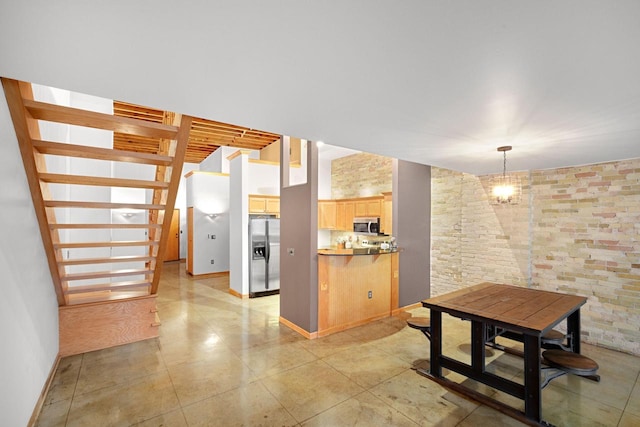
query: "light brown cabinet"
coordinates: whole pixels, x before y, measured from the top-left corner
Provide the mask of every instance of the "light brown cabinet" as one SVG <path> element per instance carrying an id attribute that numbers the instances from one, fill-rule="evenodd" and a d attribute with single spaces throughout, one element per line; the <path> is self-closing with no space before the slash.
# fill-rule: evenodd
<path id="1" fill-rule="evenodd" d="M 375 196 L 371 197 L 331 200 L 318 200 L 318 218 L 319 228 L 344 231 L 353 231 L 353 217 L 382 217 L 384 214 L 384 202 L 382 196 Z"/>
<path id="2" fill-rule="evenodd" d="M 398 310 L 399 301 L 398 297 L 399 275 L 398 265 L 399 253 L 394 253 L 379 255 L 318 255 L 318 336 L 320 337 L 368 323 L 374 320 L 391 316 Z"/>
<path id="3" fill-rule="evenodd" d="M 336 200 L 336 229 L 343 231 L 353 231 L 353 219 L 355 215 L 355 201 L 350 201 Z"/>
<path id="4" fill-rule="evenodd" d="M 337 209 L 337 205 L 336 201 L 332 200 L 318 200 L 318 228 L 323 229 L 329 229 L 334 230 L 336 229 Z"/>
<path id="5" fill-rule="evenodd" d="M 392 233 L 392 192 L 384 192 L 383 195 L 381 222 L 381 230 L 383 233 L 391 235 Z"/>
<path id="6" fill-rule="evenodd" d="M 382 197 L 372 197 L 374 198 L 358 199 L 355 202 L 355 217 L 380 217 L 382 212 Z"/>
<path id="7" fill-rule="evenodd" d="M 280 201 L 279 196 L 249 195 L 249 213 L 256 214 L 264 213 L 269 214 L 274 214 L 279 216 L 280 212 Z"/>

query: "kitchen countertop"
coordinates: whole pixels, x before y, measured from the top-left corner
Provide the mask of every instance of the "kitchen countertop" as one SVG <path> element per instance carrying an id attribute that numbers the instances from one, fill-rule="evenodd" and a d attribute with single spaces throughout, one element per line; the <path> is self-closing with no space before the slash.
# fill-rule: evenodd
<path id="1" fill-rule="evenodd" d="M 384 250 L 377 248 L 355 248 L 351 249 L 318 249 L 318 255 L 331 256 L 348 256 L 375 255 L 388 254 L 398 252 L 398 249 L 392 249 Z"/>

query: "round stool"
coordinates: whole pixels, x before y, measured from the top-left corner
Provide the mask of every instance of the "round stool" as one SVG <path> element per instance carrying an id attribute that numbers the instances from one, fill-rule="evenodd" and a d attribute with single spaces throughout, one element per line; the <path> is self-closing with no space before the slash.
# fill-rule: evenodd
<path id="1" fill-rule="evenodd" d="M 572 374 L 580 376 L 590 376 L 595 375 L 599 367 L 597 363 L 594 360 L 580 354 L 575 353 L 562 350 L 552 349 L 554 350 L 545 350 L 542 354 L 544 360 L 546 364 L 554 368 L 559 369 Z"/>
<path id="2" fill-rule="evenodd" d="M 566 351 L 570 351 L 569 347 L 567 347 L 564 343 L 567 337 L 568 336 L 557 330 L 553 329 L 544 334 L 541 338 L 541 345 L 545 348 L 549 348 L 553 349 L 558 347 Z"/>
<path id="3" fill-rule="evenodd" d="M 425 317 L 414 317 L 407 319 L 407 325 L 412 328 L 421 331 L 429 340 L 431 339 L 430 334 L 431 330 L 430 323 L 430 319 Z"/>

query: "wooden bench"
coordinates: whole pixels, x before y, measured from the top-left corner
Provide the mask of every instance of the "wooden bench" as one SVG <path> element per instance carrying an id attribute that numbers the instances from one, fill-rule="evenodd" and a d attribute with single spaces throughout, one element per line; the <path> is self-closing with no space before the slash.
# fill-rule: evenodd
<path id="1" fill-rule="evenodd" d="M 542 351 L 543 362 L 548 366 L 541 369 L 545 374 L 545 378 L 541 386 L 543 389 L 553 379 L 566 374 L 571 374 L 584 377 L 596 381 L 600 382 L 600 377 L 597 373 L 599 366 L 593 359 L 583 355 L 567 351 L 556 349 Z M 555 372 L 547 375 L 546 372 L 553 369 Z"/>

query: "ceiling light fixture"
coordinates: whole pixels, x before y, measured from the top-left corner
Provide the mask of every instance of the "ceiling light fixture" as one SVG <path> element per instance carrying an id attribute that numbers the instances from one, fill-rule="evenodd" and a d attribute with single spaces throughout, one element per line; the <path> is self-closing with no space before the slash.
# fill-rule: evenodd
<path id="1" fill-rule="evenodd" d="M 512 150 L 512 146 L 502 146 L 497 148 L 497 151 L 503 153 L 503 170 L 502 175 L 496 176 L 491 180 L 491 204 L 518 204 L 521 199 L 521 186 L 519 177 L 506 174 L 506 152 Z"/>

